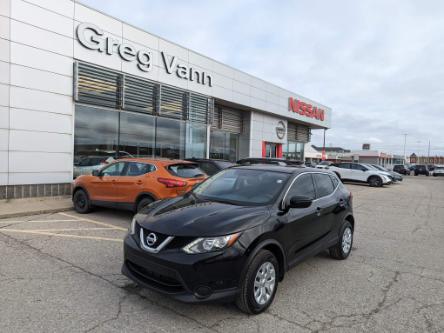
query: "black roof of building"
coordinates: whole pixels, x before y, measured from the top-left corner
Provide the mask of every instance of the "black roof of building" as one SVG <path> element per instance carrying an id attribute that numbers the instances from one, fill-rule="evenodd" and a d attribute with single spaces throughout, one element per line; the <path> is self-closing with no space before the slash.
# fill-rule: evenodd
<path id="1" fill-rule="evenodd" d="M 325 147 L 325 151 L 328 152 L 335 152 L 346 153 L 350 153 L 351 151 L 352 150 L 345 149 L 341 147 Z M 323 147 L 319 147 L 314 145 L 311 146 L 316 150 L 320 152 L 323 150 Z"/>

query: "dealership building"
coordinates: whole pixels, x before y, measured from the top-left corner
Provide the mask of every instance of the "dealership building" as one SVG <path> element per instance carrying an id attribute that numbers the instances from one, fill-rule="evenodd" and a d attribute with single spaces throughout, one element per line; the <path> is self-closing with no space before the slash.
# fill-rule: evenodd
<path id="1" fill-rule="evenodd" d="M 0 0 L 0 199 L 39 196 L 55 196 L 69 193 L 76 167 L 89 166 L 109 156 L 125 156 L 180 159 L 193 157 L 232 160 L 247 157 L 279 157 L 303 160 L 304 144 L 309 142 L 312 130 L 330 128 L 331 110 L 326 106 L 190 50 L 76 2 L 67 0 Z M 281 64 L 276 64 L 276 70 L 286 70 Z"/>

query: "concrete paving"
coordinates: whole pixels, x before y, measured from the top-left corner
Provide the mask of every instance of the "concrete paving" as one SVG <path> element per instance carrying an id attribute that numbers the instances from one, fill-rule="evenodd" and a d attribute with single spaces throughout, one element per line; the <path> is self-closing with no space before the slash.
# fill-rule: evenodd
<path id="1" fill-rule="evenodd" d="M 72 202 L 70 196 L 61 196 L 59 197 L 48 197 L 34 198 L 18 199 L 0 200 L 0 219 L 25 216 L 32 215 L 53 213 L 70 210 L 72 209 Z"/>
<path id="2" fill-rule="evenodd" d="M 308 260 L 291 270 L 280 285 L 274 304 L 263 315 L 247 316 L 239 312 L 234 305 L 188 305 L 176 302 L 154 292 L 139 288 L 120 274 L 122 258 L 122 240 L 132 217 L 130 213 L 102 209 L 85 216 L 69 212 L 0 220 L 0 315 L 1 331 L 9 332 L 234 332 L 439 332 L 444 332 L 444 179 L 420 177 L 406 177 L 405 182 L 382 188 L 370 188 L 366 186 L 347 185 L 353 193 L 356 222 L 355 242 L 351 256 L 345 261 L 331 260 L 325 252 Z"/>

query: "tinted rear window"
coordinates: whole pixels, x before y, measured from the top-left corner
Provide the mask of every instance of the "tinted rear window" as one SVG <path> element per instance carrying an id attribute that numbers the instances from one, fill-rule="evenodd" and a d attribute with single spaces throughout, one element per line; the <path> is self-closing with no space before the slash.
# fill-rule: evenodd
<path id="1" fill-rule="evenodd" d="M 197 164 L 173 164 L 175 165 L 170 165 L 166 167 L 170 174 L 174 176 L 185 178 L 194 178 L 198 177 L 205 176 L 205 173 L 199 168 Z"/>

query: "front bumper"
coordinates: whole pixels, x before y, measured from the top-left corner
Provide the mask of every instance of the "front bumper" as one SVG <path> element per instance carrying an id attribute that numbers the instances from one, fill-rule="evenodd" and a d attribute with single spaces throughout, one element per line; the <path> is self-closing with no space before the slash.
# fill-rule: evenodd
<path id="1" fill-rule="evenodd" d="M 124 242 L 124 261 L 121 272 L 139 285 L 166 295 L 180 301 L 190 303 L 215 302 L 229 302 L 234 300 L 239 291 L 238 284 L 244 262 L 244 258 L 239 249 L 234 246 L 221 253 L 217 252 L 193 255 L 186 254 L 179 249 L 165 249 L 157 253 L 149 253 L 140 247 L 137 236 L 128 235 Z"/>

